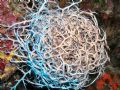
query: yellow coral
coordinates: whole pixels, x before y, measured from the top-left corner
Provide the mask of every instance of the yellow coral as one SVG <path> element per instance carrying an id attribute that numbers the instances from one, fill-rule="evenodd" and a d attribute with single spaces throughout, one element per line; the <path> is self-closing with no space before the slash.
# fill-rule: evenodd
<path id="1" fill-rule="evenodd" d="M 7 66 L 6 64 L 3 74 L 0 74 L 0 79 L 4 79 L 8 77 L 9 79 L 9 77 L 16 69 L 16 67 L 12 65 L 8 64 Z M 6 60 L 7 63 L 11 60 L 14 55 L 14 51 L 15 50 L 11 51 L 9 55 L 6 55 L 4 52 L 0 52 L 0 58 Z"/>
<path id="2" fill-rule="evenodd" d="M 5 79 L 9 78 L 9 77 L 13 72 L 14 74 L 14 72 L 16 69 L 16 67 L 9 65 L 10 66 L 6 66 L 3 74 L 0 74 L 0 79 Z"/>
<path id="3" fill-rule="evenodd" d="M 11 51 L 9 55 L 7 55 L 3 52 L 0 52 L 0 58 L 3 59 L 4 59 L 8 62 L 11 60 L 14 55 L 14 51 L 15 50 Z"/>

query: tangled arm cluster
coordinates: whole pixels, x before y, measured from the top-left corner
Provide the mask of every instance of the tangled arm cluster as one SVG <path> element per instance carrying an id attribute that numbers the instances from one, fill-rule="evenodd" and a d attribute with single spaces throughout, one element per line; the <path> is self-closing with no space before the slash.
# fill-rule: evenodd
<path id="1" fill-rule="evenodd" d="M 48 1 L 46 0 L 36 0 L 38 9 L 37 7 L 37 11 L 38 12 L 34 11 L 27 16 L 26 15 L 26 20 L 18 23 L 16 23 L 9 27 L 8 30 L 14 30 L 15 37 L 7 37 L 13 41 L 16 47 L 16 51 L 15 54 L 19 59 L 19 61 L 14 61 L 14 58 L 10 61 L 17 64 L 17 68 L 23 73 L 23 77 L 19 80 L 16 83 L 12 89 L 15 89 L 17 85 L 22 81 L 25 86 L 25 81 L 39 87 L 47 86 L 48 87 L 53 88 L 70 89 L 68 88 L 78 89 L 87 86 L 95 81 L 103 71 L 106 61 L 110 61 L 106 51 L 107 44 L 106 41 L 106 36 L 105 32 L 98 27 L 97 21 L 95 17 L 92 12 L 89 12 L 81 11 L 74 5 L 77 3 L 75 2 L 74 2 L 70 5 L 62 9 L 58 6 L 57 9 L 50 10 L 47 6 Z M 96 77 L 94 78 L 90 77 L 94 74 Z M 30 79 L 30 76 L 34 76 L 32 77 Z M 72 6 L 75 6 L 75 7 L 72 8 Z"/>

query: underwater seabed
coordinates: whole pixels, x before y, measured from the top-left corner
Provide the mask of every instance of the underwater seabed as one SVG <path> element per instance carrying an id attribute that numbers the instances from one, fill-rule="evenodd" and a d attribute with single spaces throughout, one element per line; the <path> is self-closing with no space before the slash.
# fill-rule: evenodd
<path id="1" fill-rule="evenodd" d="M 62 90 L 119 90 L 120 88 L 120 61 L 119 63 L 120 57 L 120 16 L 119 18 L 120 13 L 119 9 L 120 3 L 119 1 L 105 0 L 90 0 L 92 1 L 84 0 L 72 0 L 68 1 L 64 0 L 59 1 L 49 0 L 26 0 L 22 1 L 6 0 L 1 0 L 0 3 L 0 90 Z"/>

